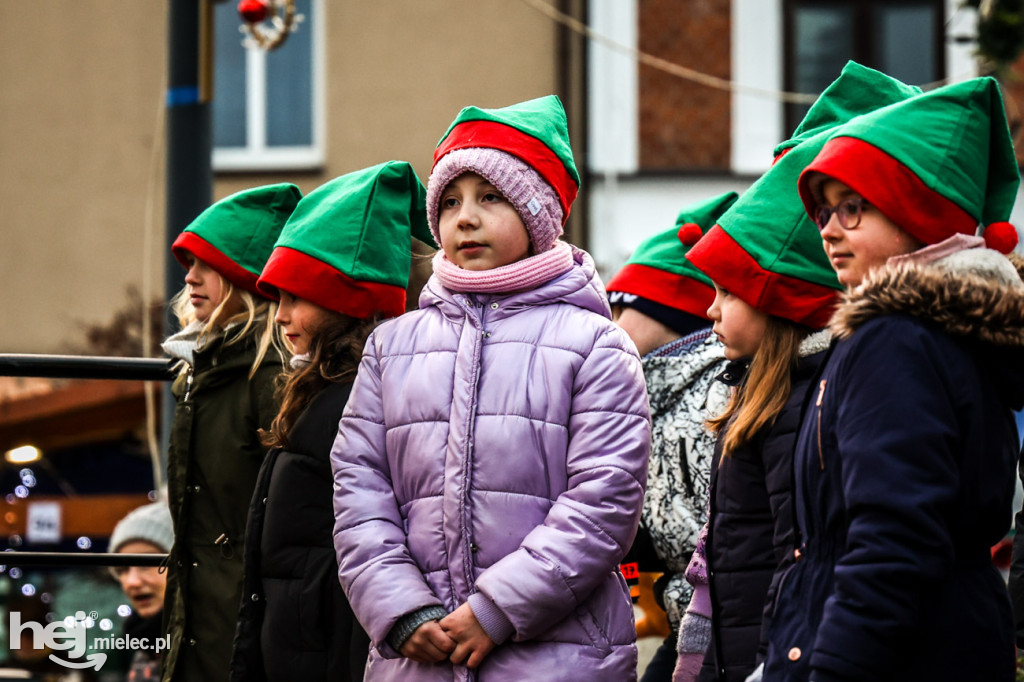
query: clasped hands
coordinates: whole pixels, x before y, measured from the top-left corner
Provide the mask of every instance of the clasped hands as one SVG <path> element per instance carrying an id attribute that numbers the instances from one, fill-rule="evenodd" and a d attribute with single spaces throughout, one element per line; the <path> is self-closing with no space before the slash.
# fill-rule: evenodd
<path id="1" fill-rule="evenodd" d="M 438 621 L 429 621 L 420 625 L 401 647 L 400 654 L 418 662 L 432 664 L 447 660 L 454 664 L 464 664 L 470 668 L 476 668 L 496 645 L 487 634 L 473 613 L 468 603 L 464 603 L 454 611 Z"/>

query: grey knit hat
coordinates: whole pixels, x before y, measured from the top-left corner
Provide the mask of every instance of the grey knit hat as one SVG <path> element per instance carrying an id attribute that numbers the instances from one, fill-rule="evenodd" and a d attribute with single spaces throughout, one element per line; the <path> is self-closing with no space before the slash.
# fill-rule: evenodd
<path id="1" fill-rule="evenodd" d="M 167 505 L 163 500 L 136 508 L 124 517 L 115 527 L 110 537 L 109 552 L 117 552 L 120 547 L 132 541 L 143 541 L 151 544 L 165 552 L 169 552 L 174 542 L 174 536 L 171 516 Z"/>

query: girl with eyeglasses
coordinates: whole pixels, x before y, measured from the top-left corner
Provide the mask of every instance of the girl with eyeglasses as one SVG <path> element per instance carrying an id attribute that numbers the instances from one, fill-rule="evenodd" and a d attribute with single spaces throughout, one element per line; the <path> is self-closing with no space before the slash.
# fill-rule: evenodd
<path id="1" fill-rule="evenodd" d="M 841 283 L 848 287 L 858 285 L 872 269 L 884 263 L 890 256 L 912 252 L 922 247 L 923 243 L 911 233 L 901 229 L 876 207 L 838 179 L 816 183 L 816 188 L 820 191 L 823 203 L 817 206 L 812 215 L 820 231 L 825 251 Z"/>
<path id="2" fill-rule="evenodd" d="M 997 83 L 986 77 L 940 88 L 852 120 L 837 130 L 799 179 L 799 195 L 819 228 L 824 251 L 848 293 L 830 323 L 835 341 L 805 408 L 793 463 L 800 560 L 783 576 L 769 631 L 764 680 L 904 680 L 1009 682 L 1015 678 L 1013 622 L 1005 583 L 990 558 L 990 547 L 1006 535 L 1011 515 L 1018 442 L 1011 410 L 1024 406 L 1024 282 L 1006 255 L 1018 240 L 1007 219 L 1020 179 Z"/>

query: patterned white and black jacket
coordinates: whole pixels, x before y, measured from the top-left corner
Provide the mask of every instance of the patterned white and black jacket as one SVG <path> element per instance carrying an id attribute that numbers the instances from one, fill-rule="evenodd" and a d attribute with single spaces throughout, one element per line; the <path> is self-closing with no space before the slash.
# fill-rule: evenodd
<path id="1" fill-rule="evenodd" d="M 724 348 L 708 327 L 665 345 L 646 355 L 642 360 L 652 416 L 652 444 L 640 531 L 648 535 L 658 556 L 666 564 L 666 577 L 659 583 L 664 586 L 663 601 L 673 632 L 677 629 L 692 593 L 692 589 L 683 576 L 706 518 L 707 493 L 715 438 L 704 426 L 708 417 L 723 410 L 728 400 L 728 388 L 714 380 L 725 366 Z"/>

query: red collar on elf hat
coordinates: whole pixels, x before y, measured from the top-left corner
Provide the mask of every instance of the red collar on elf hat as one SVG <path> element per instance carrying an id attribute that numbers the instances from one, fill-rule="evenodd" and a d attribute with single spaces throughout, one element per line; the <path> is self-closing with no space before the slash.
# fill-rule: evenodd
<path id="1" fill-rule="evenodd" d="M 196 258 L 203 261 L 234 285 L 261 297 L 276 301 L 278 297 L 267 292 L 262 291 L 257 288 L 258 273 L 253 273 L 236 263 L 213 245 L 194 232 L 181 232 L 172 245 L 172 252 L 183 267 L 188 268 L 186 253 L 190 253 Z"/>
<path id="2" fill-rule="evenodd" d="M 854 137 L 838 137 L 829 141 L 810 165 L 801 173 L 798 183 L 800 197 L 809 215 L 813 215 L 817 206 L 823 202 L 821 191 L 825 179 L 831 178 L 843 183 L 866 199 L 899 227 L 924 244 L 936 244 L 956 234 L 976 235 L 978 221 L 956 203 L 930 188 L 909 168 L 878 147 Z M 987 225 L 983 233 L 987 246 L 1003 253 L 1011 252 L 1018 242 L 1016 229 L 1010 222 L 998 221 Z"/>

